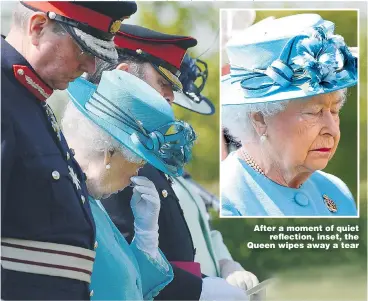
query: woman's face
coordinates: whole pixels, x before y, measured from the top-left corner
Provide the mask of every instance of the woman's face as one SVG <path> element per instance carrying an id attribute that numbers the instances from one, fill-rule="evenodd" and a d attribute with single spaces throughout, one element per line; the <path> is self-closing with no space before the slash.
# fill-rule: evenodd
<path id="1" fill-rule="evenodd" d="M 96 164 L 93 172 L 88 175 L 87 184 L 89 179 L 93 182 L 89 185 L 88 190 L 92 189 L 91 194 L 96 198 L 103 199 L 108 197 L 112 194 L 117 193 L 127 187 L 131 182 L 130 177 L 137 175 L 138 171 L 144 164 L 144 162 L 140 163 L 133 163 L 126 160 L 122 154 L 118 151 L 114 151 L 111 156 L 109 161 L 110 167 L 109 169 L 106 169 L 106 164 L 100 161 L 98 165 Z M 91 180 L 91 176 L 93 177 Z"/>
<path id="2" fill-rule="evenodd" d="M 268 150 L 271 157 L 275 161 L 286 170 L 296 169 L 302 172 L 311 172 L 324 169 L 329 161 L 335 153 L 340 137 L 339 120 L 339 112 L 343 103 L 343 94 L 339 91 L 316 96 L 303 100 L 290 102 L 285 110 L 274 116 L 267 118 L 266 122 L 267 126 Z"/>

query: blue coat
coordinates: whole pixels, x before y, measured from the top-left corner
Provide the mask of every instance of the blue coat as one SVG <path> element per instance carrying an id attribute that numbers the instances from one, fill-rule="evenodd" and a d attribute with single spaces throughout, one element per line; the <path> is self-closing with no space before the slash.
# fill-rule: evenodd
<path id="1" fill-rule="evenodd" d="M 319 171 L 314 172 L 302 186 L 301 188 L 295 189 L 279 185 L 266 177 L 258 173 L 242 160 L 238 158 L 236 152 L 232 152 L 221 164 L 221 215 L 224 216 L 357 216 L 356 206 L 352 195 L 345 183 L 335 176 Z M 330 211 L 325 201 L 326 196 L 337 206 L 337 212 Z"/>
<path id="2" fill-rule="evenodd" d="M 152 300 L 173 278 L 173 272 L 171 266 L 160 251 L 161 257 L 154 260 L 136 246 L 134 238 L 130 246 L 112 222 L 101 203 L 89 197 L 92 211 L 96 225 L 96 238 L 98 245 L 96 249 L 96 254 L 90 287 L 92 293 L 91 300 Z"/>
<path id="3" fill-rule="evenodd" d="M 139 170 L 138 175 L 146 177 L 154 183 L 156 188 L 159 193 L 161 203 L 159 219 L 159 247 L 169 261 L 183 261 L 194 262 L 195 251 L 191 235 L 178 199 L 173 190 L 171 182 L 165 174 L 147 163 L 143 168 Z M 161 291 L 155 300 L 198 300 L 202 290 L 202 278 L 178 267 L 173 264 L 174 278 L 172 282 Z M 104 207 L 119 230 L 129 242 L 134 238 L 134 217 L 129 202 L 132 196 L 132 187 L 127 187 L 123 191 L 113 195 L 107 199 L 102 200 Z"/>
<path id="4" fill-rule="evenodd" d="M 64 138 L 62 133 L 57 134 L 51 122 L 52 112 L 46 113 L 45 101 L 52 90 L 39 77 L 24 57 L 2 38 L 1 43 L 1 170 L 1 237 L 65 244 L 93 250 L 95 239 L 95 228 L 91 211 L 87 199 L 88 195 L 83 174 Z M 2 268 L 1 275 L 2 299 L 44 299 L 48 300 L 61 299 L 89 299 L 89 287 L 87 282 L 66 278 L 21 272 Z"/>

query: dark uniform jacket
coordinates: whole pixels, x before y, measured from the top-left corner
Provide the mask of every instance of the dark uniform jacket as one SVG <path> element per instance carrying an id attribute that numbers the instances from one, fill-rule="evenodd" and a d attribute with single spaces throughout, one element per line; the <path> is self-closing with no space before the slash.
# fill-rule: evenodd
<path id="1" fill-rule="evenodd" d="M 139 175 L 144 176 L 153 181 L 160 196 L 161 204 L 159 219 L 159 247 L 169 261 L 194 261 L 195 249 L 194 249 L 191 235 L 178 200 L 166 175 L 152 166 L 147 164 L 143 168 L 139 170 Z M 202 279 L 184 270 L 178 268 L 173 265 L 174 277 L 173 281 L 161 291 L 155 300 L 199 300 L 202 288 Z M 120 231 L 130 243 L 134 235 L 133 216 L 130 205 L 130 201 L 132 194 L 132 188 L 128 187 L 121 192 L 102 201 L 105 208 L 113 221 Z"/>
<path id="2" fill-rule="evenodd" d="M 95 226 L 87 198 L 88 194 L 82 172 L 64 138 L 51 123 L 51 114 L 46 112 L 45 102 L 47 93 L 52 91 L 37 75 L 28 62 L 9 44 L 2 37 L 1 42 L 1 150 L 1 238 L 13 238 L 70 245 L 93 250 L 95 241 Z M 7 259 L 2 257 L 1 283 L 2 299 L 48 299 L 89 299 L 88 283 L 68 278 L 20 272 L 3 268 L 3 264 Z"/>

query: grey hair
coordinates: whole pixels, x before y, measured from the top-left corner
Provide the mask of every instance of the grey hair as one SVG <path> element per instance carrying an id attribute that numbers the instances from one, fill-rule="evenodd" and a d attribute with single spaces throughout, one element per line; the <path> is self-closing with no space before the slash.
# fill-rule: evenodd
<path id="1" fill-rule="evenodd" d="M 118 63 L 112 63 L 104 61 L 105 60 L 98 59 L 96 63 L 96 71 L 92 74 L 85 74 L 84 77 L 89 81 L 95 84 L 97 84 L 100 82 L 103 71 L 110 71 L 116 69 L 117 66 L 122 63 L 126 63 L 129 64 L 130 68 L 132 74 L 145 81 L 145 70 L 144 65 L 147 61 L 144 59 L 133 55 L 119 48 L 116 48 L 118 55 Z"/>
<path id="2" fill-rule="evenodd" d="M 114 150 L 120 151 L 124 158 L 131 163 L 142 163 L 143 159 L 131 151 L 116 140 L 107 133 L 85 117 L 75 106 L 72 102 L 69 102 L 64 112 L 61 122 L 62 129 L 66 140 L 72 137 L 86 149 L 85 157 L 93 157 L 98 153 Z"/>
<path id="3" fill-rule="evenodd" d="M 27 28 L 28 22 L 33 13 L 35 13 L 35 12 L 19 2 L 13 12 L 12 21 L 12 27 L 20 29 L 24 32 L 26 32 Z M 66 32 L 61 25 L 57 22 L 51 20 L 53 25 L 53 27 L 52 31 L 56 34 L 60 35 L 64 35 Z"/>
<path id="4" fill-rule="evenodd" d="M 270 117 L 278 114 L 286 109 L 291 100 L 286 100 L 282 101 L 249 104 L 235 105 L 223 106 L 221 111 L 222 119 L 222 126 L 227 129 L 232 136 L 237 140 L 243 142 L 251 141 L 257 138 L 257 134 L 253 125 L 251 115 L 253 113 L 261 113 L 265 117 Z M 347 90 L 346 88 L 341 90 L 341 96 L 342 100 L 341 107 L 345 103 Z M 304 98 L 299 101 L 304 101 L 309 98 Z"/>
<path id="5" fill-rule="evenodd" d="M 13 12 L 12 21 L 12 27 L 18 28 L 24 31 L 26 31 L 28 22 L 31 16 L 31 15 L 35 12 L 30 9 L 26 7 L 22 4 L 19 2 Z"/>

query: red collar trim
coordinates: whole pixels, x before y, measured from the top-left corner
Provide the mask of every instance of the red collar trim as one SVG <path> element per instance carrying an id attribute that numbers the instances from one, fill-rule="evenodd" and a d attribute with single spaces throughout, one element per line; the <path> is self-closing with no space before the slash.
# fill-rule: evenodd
<path id="1" fill-rule="evenodd" d="M 35 72 L 28 67 L 24 65 L 13 65 L 13 70 L 15 78 L 25 87 L 38 99 L 41 101 L 46 101 L 50 97 L 53 92 L 53 90 L 41 80 Z"/>

